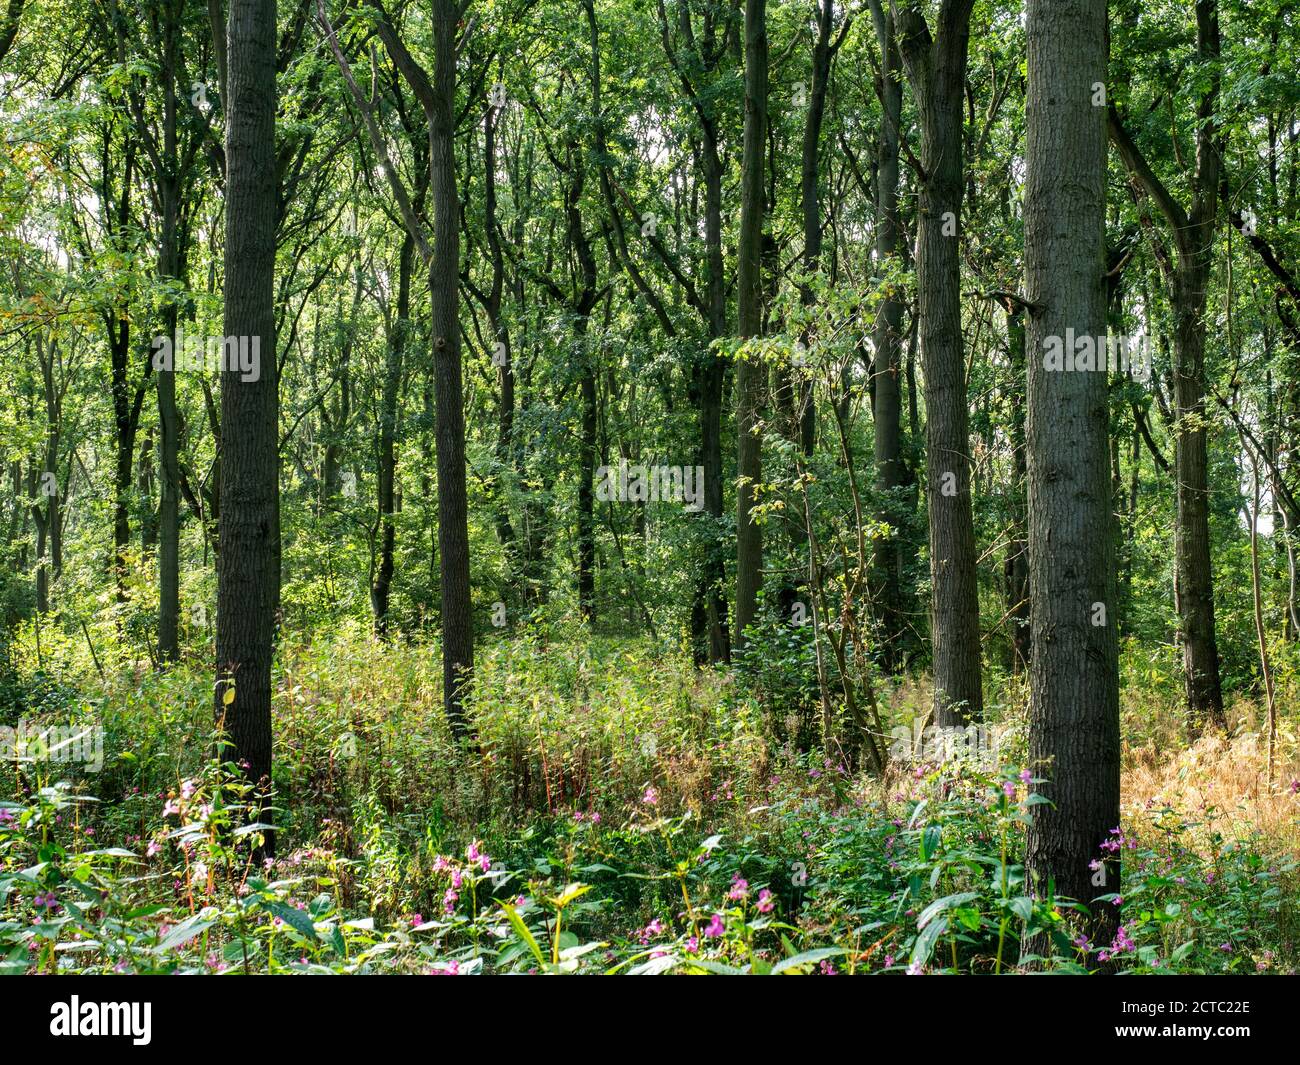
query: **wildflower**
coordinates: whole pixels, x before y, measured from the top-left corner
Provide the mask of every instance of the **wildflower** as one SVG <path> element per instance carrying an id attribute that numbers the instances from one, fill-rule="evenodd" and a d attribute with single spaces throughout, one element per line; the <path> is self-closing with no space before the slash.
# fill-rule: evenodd
<path id="1" fill-rule="evenodd" d="M 748 882 L 737 874 L 733 876 L 732 885 L 728 893 L 728 899 L 734 901 L 742 901 L 747 898 L 748 892 Z"/>
<path id="2" fill-rule="evenodd" d="M 1032 772 L 1028 769 L 1023 769 L 1019 775 L 1019 779 L 1027 786 L 1033 782 Z"/>
<path id="3" fill-rule="evenodd" d="M 645 790 L 642 799 L 643 803 L 649 805 L 657 805 L 659 797 L 656 789 L 652 786 L 648 786 Z"/>
<path id="4" fill-rule="evenodd" d="M 146 857 L 151 858 L 161 852 L 162 846 L 160 842 L 156 840 L 151 840 L 146 849 Z"/>
<path id="5" fill-rule="evenodd" d="M 1095 859 L 1089 862 L 1089 869 L 1096 872 L 1102 868 L 1102 861 Z"/>
<path id="6" fill-rule="evenodd" d="M 1004 793 L 1008 799 L 1014 798 L 1016 794 L 1016 784 L 1009 780 L 1003 783 L 1003 789 Z"/>
<path id="7" fill-rule="evenodd" d="M 1112 905 L 1118 907 L 1122 905 L 1123 901 L 1123 897 L 1120 895 L 1116 895 L 1112 901 Z"/>
<path id="8" fill-rule="evenodd" d="M 597 812 L 592 812 L 590 815 L 590 822 L 594 825 L 600 823 L 601 819 L 601 815 Z"/>
<path id="9" fill-rule="evenodd" d="M 765 888 L 760 890 L 758 897 L 757 906 L 758 912 L 766 914 L 772 912 L 775 906 L 772 892 Z"/>
<path id="10" fill-rule="evenodd" d="M 886 968 L 892 967 L 896 961 L 895 956 L 891 954 L 887 954 L 884 959 L 884 964 Z"/>
<path id="11" fill-rule="evenodd" d="M 584 816 L 583 812 L 579 810 L 574 812 L 573 817 L 574 821 L 580 823 L 584 820 Z"/>
<path id="12" fill-rule="evenodd" d="M 661 921 L 656 917 L 643 929 L 638 932 L 638 938 L 640 943 L 644 946 L 648 945 L 651 939 L 663 933 L 664 927 Z"/>
<path id="13" fill-rule="evenodd" d="M 819 965 L 820 975 L 830 976 L 839 974 L 832 964 L 827 960 L 822 960 Z"/>
<path id="14" fill-rule="evenodd" d="M 7 822 L 11 822 L 15 820 L 14 816 L 7 808 L 0 808 L 0 824 L 3 824 Z"/>
<path id="15" fill-rule="evenodd" d="M 410 921 L 411 926 L 414 928 L 424 923 L 424 919 L 420 913 L 416 913 L 411 916 Z"/>
<path id="16" fill-rule="evenodd" d="M 458 894 L 453 888 L 448 888 L 444 894 L 443 901 L 444 911 L 448 914 L 453 914 L 455 905 L 459 898 Z"/>
<path id="17" fill-rule="evenodd" d="M 917 960 L 913 960 L 909 965 L 906 971 L 906 975 L 924 975 L 924 969 L 921 963 Z"/>
<path id="18" fill-rule="evenodd" d="M 461 975 L 458 961 L 453 960 L 448 962 L 445 968 L 432 968 L 428 971 L 427 975 L 450 975 L 454 976 Z"/>
<path id="19" fill-rule="evenodd" d="M 722 936 L 725 930 L 725 923 L 721 914 L 714 913 L 708 927 L 706 928 L 704 933 L 706 937 L 715 938 Z"/>

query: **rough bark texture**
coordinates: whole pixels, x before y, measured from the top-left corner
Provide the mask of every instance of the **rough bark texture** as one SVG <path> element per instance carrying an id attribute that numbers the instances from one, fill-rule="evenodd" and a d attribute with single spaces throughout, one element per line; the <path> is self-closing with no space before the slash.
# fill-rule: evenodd
<path id="1" fill-rule="evenodd" d="M 937 35 L 933 37 L 917 7 L 894 4 L 900 52 L 916 97 L 922 140 L 917 256 L 920 335 L 926 409 L 927 476 L 932 590 L 932 629 L 935 723 L 944 728 L 982 717 L 980 642 L 975 543 L 970 479 L 968 402 L 961 325 L 959 230 L 963 192 L 963 108 L 971 0 L 944 0 L 937 15 Z"/>
<path id="2" fill-rule="evenodd" d="M 238 370 L 221 372 L 221 505 L 219 528 L 216 712 L 234 746 L 227 756 L 243 764 L 251 782 L 269 782 L 272 756 L 271 679 L 275 617 L 279 592 L 278 551 L 278 410 L 274 288 L 278 188 L 275 152 L 276 79 L 276 0 L 231 0 L 227 36 L 228 49 L 226 222 L 224 286 L 224 335 L 258 342 L 258 380 L 243 380 Z M 225 702 L 233 684 L 233 700 Z"/>
<path id="3" fill-rule="evenodd" d="M 1084 902 L 1119 889 L 1119 862 L 1100 848 L 1119 821 L 1119 716 L 1113 532 L 1109 478 L 1107 372 L 1044 369 L 1045 341 L 1067 335 L 1104 337 L 1106 324 L 1104 219 L 1106 184 L 1105 112 L 1093 103 L 1093 85 L 1105 82 L 1108 50 L 1105 0 L 1029 0 L 1026 175 L 1024 210 L 1027 300 L 1039 308 L 1028 319 L 1028 506 L 1033 659 L 1031 665 L 1030 760 L 1036 774 L 1049 779 L 1036 788 L 1053 803 L 1034 806 L 1025 865 L 1040 894 L 1049 890 Z M 1089 934 L 1094 944 L 1107 947 L 1113 937 L 1117 910 L 1107 902 L 1093 906 Z M 1106 864 L 1097 872 L 1089 866 L 1099 858 Z"/>
<path id="4" fill-rule="evenodd" d="M 1026 333 L 1023 309 L 1014 305 L 1007 313 L 1008 345 L 1013 374 L 1011 440 L 1014 453 L 1015 476 L 1011 493 L 1008 541 L 1004 564 L 1004 591 L 1011 642 L 1011 669 L 1016 674 L 1026 672 L 1031 659 L 1032 641 L 1025 485 L 1027 476 L 1027 458 L 1025 434 L 1026 420 L 1024 384 L 1026 380 Z"/>
<path id="5" fill-rule="evenodd" d="M 764 166 L 767 118 L 768 53 L 765 0 L 746 0 L 744 27 L 745 51 L 745 107 L 741 191 L 741 225 L 738 255 L 738 334 L 743 339 L 758 336 L 762 327 L 761 256 L 764 206 Z M 754 359 L 742 359 L 737 363 L 736 386 L 738 453 L 736 598 L 733 640 L 737 649 L 743 646 L 745 628 L 754 620 L 762 577 L 762 532 L 751 513 L 761 475 L 761 436 L 757 434 L 765 372 L 763 366 Z"/>
<path id="6" fill-rule="evenodd" d="M 456 5 L 452 0 L 434 0 L 433 9 L 435 67 L 430 111 L 430 169 L 434 208 L 435 242 L 430 268 L 437 459 L 444 700 L 452 730 L 459 738 L 468 735 L 464 714 L 464 697 L 472 680 L 474 650 L 469 567 L 464 416 L 462 391 L 461 338 L 458 320 L 459 221 L 454 144 Z"/>
<path id="7" fill-rule="evenodd" d="M 875 490 L 880 503 L 876 518 L 894 528 L 894 535 L 876 540 L 873 548 L 874 592 L 880 626 L 881 662 L 890 672 L 900 666 L 906 631 L 903 600 L 904 556 L 902 533 L 908 509 L 903 490 L 905 472 L 902 460 L 900 356 L 903 305 L 899 294 L 891 288 L 880 301 L 873 332 L 874 359 L 872 367 L 874 428 Z M 900 120 L 902 101 L 900 60 L 897 51 L 893 13 L 874 0 L 870 7 L 882 56 L 878 93 L 881 105 L 877 150 L 876 193 L 876 251 L 878 267 L 883 271 L 896 264 L 899 256 L 900 221 L 898 210 Z"/>

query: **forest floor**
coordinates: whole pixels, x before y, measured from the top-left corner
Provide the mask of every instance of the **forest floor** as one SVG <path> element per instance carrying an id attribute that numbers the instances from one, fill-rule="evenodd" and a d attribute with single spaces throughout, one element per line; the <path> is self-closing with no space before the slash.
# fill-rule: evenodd
<path id="1" fill-rule="evenodd" d="M 27 719 L 102 727 L 102 767 L 10 762 L 0 773 L 0 846 L 0 966 L 11 971 L 494 971 L 1007 972 L 1030 967 L 1019 946 L 1037 928 L 1052 933 L 1050 967 L 1071 971 L 1285 972 L 1300 969 L 1300 757 L 1294 719 L 1282 717 L 1271 784 L 1258 707 L 1244 700 L 1230 708 L 1235 732 L 1184 743 L 1178 714 L 1150 691 L 1125 690 L 1122 821 L 1109 847 L 1123 853 L 1123 888 L 1098 887 L 1121 911 L 1123 928 L 1113 943 L 1091 944 L 1076 934 L 1069 902 L 1030 897 L 1019 864 L 1039 771 L 1025 765 L 1023 702 L 1013 678 L 991 705 L 997 757 L 920 761 L 896 753 L 884 775 L 851 769 L 799 745 L 803 721 L 821 711 L 765 689 L 762 677 L 694 670 L 684 657 L 639 641 L 556 632 L 485 643 L 478 658 L 473 711 L 478 749 L 458 749 L 444 723 L 435 646 L 375 643 L 358 628 L 282 646 L 276 676 L 275 859 L 253 854 L 260 830 L 243 828 L 250 798 L 213 756 L 210 675 L 198 659 L 166 673 L 127 669 L 74 686 L 30 676 Z M 930 701 L 924 680 L 881 687 L 887 728 L 908 728 Z"/>

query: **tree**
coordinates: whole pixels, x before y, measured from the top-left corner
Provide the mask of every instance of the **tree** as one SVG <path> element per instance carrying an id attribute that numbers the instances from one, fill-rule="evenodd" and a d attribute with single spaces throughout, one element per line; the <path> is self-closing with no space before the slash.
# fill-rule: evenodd
<path id="1" fill-rule="evenodd" d="M 1197 112 L 1194 164 L 1186 176 L 1190 192 L 1189 209 L 1176 200 L 1130 135 L 1118 109 L 1112 102 L 1108 109 L 1108 132 L 1136 188 L 1154 201 L 1169 228 L 1176 251 L 1176 264 L 1158 255 L 1167 280 L 1174 317 L 1173 414 L 1175 418 L 1175 468 L 1177 488 L 1176 559 L 1176 602 L 1179 615 L 1189 729 L 1197 730 L 1205 724 L 1225 730 L 1216 627 L 1210 536 L 1206 408 L 1205 313 L 1217 223 L 1224 142 L 1217 117 L 1221 48 L 1216 0 L 1195 0 L 1196 56 L 1205 78 Z"/>
<path id="2" fill-rule="evenodd" d="M 767 136 L 768 51 L 766 23 L 766 0 L 746 0 L 744 21 L 745 107 L 741 188 L 741 220 L 738 256 L 738 334 L 742 341 L 759 336 L 762 330 L 762 245 L 764 201 L 765 147 Z M 737 465 L 737 561 L 733 645 L 743 648 L 745 628 L 754 620 L 762 577 L 762 531 L 754 512 L 762 471 L 761 413 L 764 370 L 755 357 L 741 357 L 736 369 Z"/>
<path id="3" fill-rule="evenodd" d="M 243 764 L 249 780 L 262 787 L 269 785 L 272 762 L 271 674 L 279 592 L 279 533 L 278 376 L 274 293 L 278 191 L 275 147 L 276 85 L 276 0 L 231 0 L 227 30 L 226 115 L 226 217 L 224 293 L 225 364 L 221 374 L 221 448 L 218 583 L 216 711 L 230 738 L 233 760 Z M 237 350 L 252 357 L 242 363 L 233 354 Z M 267 835 L 267 851 L 274 852 L 274 835 Z"/>
<path id="4" fill-rule="evenodd" d="M 1048 780 L 1037 789 L 1049 802 L 1032 807 L 1025 864 L 1040 893 L 1048 890 L 1087 903 L 1098 894 L 1119 891 L 1119 860 L 1101 847 L 1119 821 L 1118 651 L 1115 623 L 1114 536 L 1109 479 L 1107 376 L 1105 365 L 1056 369 L 1045 354 L 1074 336 L 1105 349 L 1106 306 L 1105 265 L 1106 118 L 1094 95 L 1106 83 L 1106 0 L 1029 0 L 1027 19 L 1026 179 L 1024 205 L 1028 367 L 1027 438 L 1030 585 L 1033 654 L 1031 663 L 1030 762 Z M 1102 947 L 1111 941 L 1116 923 L 1115 907 L 1105 902 L 1091 907 L 1090 938 Z"/>
<path id="5" fill-rule="evenodd" d="M 920 337 L 926 409 L 927 493 L 929 515 L 935 724 L 948 728 L 983 716 L 976 555 L 970 477 L 968 404 L 961 324 L 959 233 L 963 192 L 963 108 L 972 0 L 942 0 L 937 16 L 934 37 L 918 6 L 893 3 L 899 48 L 914 93 L 921 130 L 917 251 L 916 256 Z"/>

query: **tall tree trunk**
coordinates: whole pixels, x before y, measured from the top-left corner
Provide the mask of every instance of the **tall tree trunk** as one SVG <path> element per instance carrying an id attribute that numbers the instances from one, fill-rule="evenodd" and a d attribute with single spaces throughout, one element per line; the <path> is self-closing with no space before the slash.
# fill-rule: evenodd
<path id="1" fill-rule="evenodd" d="M 723 500 L 722 438 L 723 362 L 711 342 L 726 335 L 726 284 L 722 240 L 722 170 L 716 121 L 705 122 L 703 145 L 705 196 L 705 237 L 707 273 L 707 322 L 709 346 L 701 356 L 699 375 L 701 463 L 704 477 L 705 544 L 698 596 L 703 600 L 708 631 L 708 660 L 713 663 L 730 661 L 730 647 L 725 580 L 725 536 L 722 530 Z"/>
<path id="2" fill-rule="evenodd" d="M 1049 779 L 1035 788 L 1052 802 L 1034 807 L 1027 839 L 1026 866 L 1040 894 L 1053 882 L 1056 893 L 1087 904 L 1098 895 L 1119 890 L 1118 856 L 1100 848 L 1119 821 L 1119 729 L 1114 554 L 1108 451 L 1105 267 L 1106 134 L 1104 109 L 1093 104 L 1094 85 L 1106 83 L 1107 53 L 1106 0 L 1029 0 L 1027 19 L 1028 64 L 1025 211 L 1026 296 L 1035 309 L 1028 322 L 1028 490 L 1033 649 L 1031 668 L 1030 759 L 1034 772 Z M 1102 369 L 1056 372 L 1045 367 L 1044 353 L 1052 343 L 1063 343 L 1067 330 L 1102 344 Z M 1091 906 L 1088 933 L 1095 946 L 1108 947 L 1117 924 L 1117 910 L 1107 902 Z M 1029 948 L 1044 953 L 1048 944 L 1040 941 Z"/>
<path id="3" fill-rule="evenodd" d="M 375 632 L 381 639 L 388 635 L 390 590 L 394 572 L 397 446 L 397 429 L 400 401 L 399 393 L 403 370 L 406 345 L 410 330 L 410 291 L 415 252 L 415 239 L 408 233 L 404 238 L 400 252 L 398 295 L 392 334 L 389 338 L 381 404 L 377 502 L 380 525 L 379 559 L 370 593 Z"/>
<path id="4" fill-rule="evenodd" d="M 766 0 L 745 0 L 744 33 L 745 75 L 745 106 L 741 187 L 741 220 L 738 256 L 738 333 L 742 340 L 758 336 L 762 329 L 761 255 L 764 206 L 764 163 L 767 132 L 768 50 L 766 27 Z M 744 647 L 744 630 L 754 620 L 762 577 L 762 532 L 752 513 L 761 476 L 761 438 L 758 434 L 765 369 L 755 358 L 745 358 L 738 361 L 736 372 L 737 448 L 737 564 L 733 640 L 736 648 Z"/>
<path id="5" fill-rule="evenodd" d="M 470 579 L 466 481 L 465 437 L 459 317 L 459 209 L 454 145 L 457 6 L 454 0 L 433 0 L 434 69 L 430 132 L 430 169 L 434 208 L 435 240 L 430 270 L 435 377 L 436 435 L 443 655 L 444 700 L 451 728 L 459 739 L 469 736 L 463 705 L 472 681 L 474 655 Z"/>
<path id="6" fill-rule="evenodd" d="M 922 136 L 917 261 L 921 353 L 925 382 L 928 500 L 932 589 L 932 627 L 935 723 L 944 728 L 982 717 L 981 662 L 976 555 L 970 479 L 968 403 L 961 326 L 959 231 L 963 191 L 963 101 L 972 0 L 943 0 L 938 13 L 937 36 L 933 38 L 919 8 L 894 4 L 900 51 L 916 98 Z"/>
<path id="7" fill-rule="evenodd" d="M 910 509 L 904 495 L 905 472 L 902 460 L 900 356 L 903 305 L 899 293 L 891 285 L 879 303 L 873 333 L 874 360 L 872 369 L 874 422 L 875 488 L 879 506 L 876 519 L 891 526 L 892 535 L 875 539 L 873 547 L 874 595 L 879 611 L 882 665 L 891 672 L 900 666 L 907 632 L 903 582 L 904 548 L 902 533 Z M 887 275 L 898 269 L 900 225 L 898 206 L 900 131 L 902 93 L 900 62 L 897 50 L 893 12 L 872 0 L 871 11 L 881 52 L 881 75 L 878 87 L 881 109 L 877 147 L 875 230 L 878 268 Z"/>
<path id="8" fill-rule="evenodd" d="M 241 764 L 252 782 L 269 786 L 272 754 L 271 675 L 279 584 L 278 409 L 274 290 L 278 186 L 275 147 L 277 25 L 275 0 L 231 0 L 229 10 L 226 115 L 226 217 L 224 291 L 224 334 L 258 352 L 256 380 L 244 380 L 238 369 L 224 368 L 221 374 L 221 505 L 219 525 L 216 713 L 234 746 L 229 758 Z M 274 851 L 274 835 L 267 838 L 267 850 Z"/>
<path id="9" fill-rule="evenodd" d="M 1014 478 L 1011 493 L 1011 518 L 1004 567 L 1005 600 L 1011 639 L 1013 673 L 1026 672 L 1031 659 L 1032 639 L 1025 486 L 1027 478 L 1027 458 L 1025 434 L 1026 416 L 1023 388 L 1026 380 L 1026 333 L 1023 310 L 1018 306 L 1008 307 L 1007 320 L 1010 360 L 1012 368 L 1012 408 L 1011 440 L 1013 451 Z"/>
<path id="10" fill-rule="evenodd" d="M 580 366 L 580 409 L 579 418 L 577 507 L 578 597 L 580 615 L 587 623 L 595 619 L 595 540 L 594 483 L 597 454 L 598 406 L 597 383 L 594 353 L 588 349 L 589 317 L 580 313 L 574 323 L 574 340 L 575 354 Z"/>
<path id="11" fill-rule="evenodd" d="M 1206 297 L 1216 231 L 1224 143 L 1217 114 L 1220 79 L 1221 42 L 1216 0 L 1196 0 L 1197 57 L 1206 78 L 1198 107 L 1195 160 L 1188 180 L 1191 207 L 1185 209 L 1155 174 L 1112 103 L 1108 110 L 1109 135 L 1130 174 L 1131 181 L 1156 203 L 1170 229 L 1177 254 L 1177 263 L 1165 269 L 1174 317 L 1173 396 L 1176 425 L 1175 464 L 1177 491 L 1176 547 L 1176 605 L 1179 614 L 1189 732 L 1197 732 L 1206 725 L 1226 729 L 1217 646 L 1210 539 L 1204 355 Z"/>

